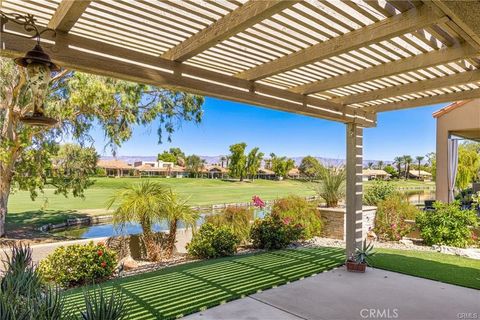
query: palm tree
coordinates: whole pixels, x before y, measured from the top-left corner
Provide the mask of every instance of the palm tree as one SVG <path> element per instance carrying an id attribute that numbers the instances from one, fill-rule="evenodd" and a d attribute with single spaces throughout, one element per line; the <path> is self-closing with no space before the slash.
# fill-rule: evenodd
<path id="1" fill-rule="evenodd" d="M 397 167 L 397 169 L 399 177 L 400 177 L 401 169 L 403 162 L 403 157 L 402 157 L 399 156 L 394 158 L 394 163 Z"/>
<path id="2" fill-rule="evenodd" d="M 418 156 L 417 155 L 416 160 L 418 164 L 418 176 L 420 179 L 421 163 L 424 159 L 424 157 L 422 156 Z"/>
<path id="3" fill-rule="evenodd" d="M 377 162 L 377 165 L 380 170 L 382 170 L 384 165 L 384 162 L 380 160 L 380 161 Z"/>
<path id="4" fill-rule="evenodd" d="M 221 167 L 224 168 L 224 164 L 226 160 L 227 160 L 225 156 L 221 156 L 220 160 L 221 162 Z"/>
<path id="5" fill-rule="evenodd" d="M 368 162 L 367 167 L 368 169 L 372 169 L 374 165 L 374 163 L 372 162 Z"/>
<path id="6" fill-rule="evenodd" d="M 179 222 L 183 222 L 186 228 L 190 228 L 194 229 L 199 216 L 198 212 L 194 211 L 187 203 L 187 200 L 183 199 L 176 193 L 169 188 L 164 194 L 161 205 L 161 209 L 164 217 L 168 220 L 169 228 L 169 234 L 167 238 L 165 257 L 169 258 L 172 256 L 176 241 L 177 227 Z"/>
<path id="7" fill-rule="evenodd" d="M 156 244 L 152 228 L 153 224 L 162 219 L 163 215 L 160 206 L 163 202 L 165 195 L 165 189 L 159 183 L 155 183 L 147 180 L 136 184 L 133 184 L 120 190 L 111 197 L 106 206 L 110 208 L 115 205 L 117 206 L 113 213 L 113 224 L 122 228 L 128 223 L 139 223 L 141 227 L 146 248 L 148 259 L 154 261 L 159 260 L 161 256 L 159 247 Z"/>
<path id="8" fill-rule="evenodd" d="M 409 175 L 410 167 L 410 166 L 413 161 L 412 157 L 409 155 L 404 155 L 403 158 L 405 166 L 405 177 L 406 181 Z"/>

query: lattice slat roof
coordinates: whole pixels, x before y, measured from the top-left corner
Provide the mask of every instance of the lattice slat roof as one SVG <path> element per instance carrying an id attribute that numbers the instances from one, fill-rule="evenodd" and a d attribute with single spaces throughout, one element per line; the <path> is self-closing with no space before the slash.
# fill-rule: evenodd
<path id="1" fill-rule="evenodd" d="M 56 37 L 45 34 L 46 48 L 52 58 L 65 67 L 183 90 L 343 122 L 356 122 L 364 126 L 375 126 L 377 112 L 480 97 L 480 62 L 478 58 L 480 46 L 480 6 L 479 2 L 358 0 L 348 1 L 329 0 L 285 1 L 226 0 L 208 1 L 152 1 L 114 0 L 95 1 L 44 0 L 1 0 L 1 11 L 33 14 L 41 25 L 56 29 Z M 19 37 L 26 32 L 9 22 L 2 31 L 2 56 L 20 55 L 31 47 L 31 40 Z"/>

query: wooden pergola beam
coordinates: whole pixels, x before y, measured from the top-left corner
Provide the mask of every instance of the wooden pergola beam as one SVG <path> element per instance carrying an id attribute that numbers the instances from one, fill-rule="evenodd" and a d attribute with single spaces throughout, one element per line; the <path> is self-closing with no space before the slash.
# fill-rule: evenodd
<path id="1" fill-rule="evenodd" d="M 53 29 L 57 31 L 65 32 L 69 32 L 74 25 L 78 20 L 87 8 L 91 1 L 89 0 L 81 0 L 77 1 L 71 0 L 62 0 L 49 22 L 47 27 Z"/>
<path id="2" fill-rule="evenodd" d="M 338 97 L 330 100 L 331 101 L 347 105 L 350 104 L 358 103 L 399 96 L 412 93 L 444 88 L 453 86 L 457 86 L 480 81 L 480 70 L 475 70 L 456 74 L 449 76 L 432 79 L 428 80 L 420 81 L 398 86 L 393 86 L 383 89 L 376 90 L 363 93 L 350 95 L 342 97 Z"/>
<path id="3" fill-rule="evenodd" d="M 462 59 L 477 56 L 478 52 L 468 44 L 464 44 L 459 46 L 446 48 L 419 55 L 414 56 L 388 63 L 385 63 L 377 66 L 348 73 L 338 76 L 290 88 L 291 91 L 303 94 L 309 94 L 326 91 L 332 89 L 337 88 L 394 75 L 425 68 Z"/>
<path id="4" fill-rule="evenodd" d="M 250 0 L 250 1 L 226 15 L 211 25 L 182 42 L 162 55 L 163 58 L 180 62 L 187 60 L 192 57 L 226 39 L 287 8 L 300 0 L 278 1 L 262 1 Z"/>
<path id="5" fill-rule="evenodd" d="M 423 6 L 417 9 L 412 9 L 406 12 L 383 20 L 359 29 L 317 44 L 302 50 L 236 74 L 237 77 L 249 80 L 256 80 L 280 73 L 331 57 L 340 55 L 347 52 L 379 42 L 438 23 L 448 21 L 447 17 L 438 13 L 427 6 Z"/>
<path id="6" fill-rule="evenodd" d="M 480 2 L 476 1 L 457 1 L 433 0 L 433 3 L 451 19 L 450 25 L 470 44 L 480 50 L 480 25 L 478 21 L 480 21 Z"/>
<path id="7" fill-rule="evenodd" d="M 55 36 L 45 33 L 43 38 L 55 42 L 55 52 L 50 57 L 60 65 L 66 68 L 143 83 L 209 96 L 261 106 L 283 111 L 295 113 L 347 123 L 354 122 L 369 127 L 374 126 L 376 118 L 374 114 L 311 97 L 307 97 L 284 90 L 260 84 L 254 84 L 248 81 L 149 55 L 70 34 L 59 32 Z M 30 50 L 34 43 L 31 39 L 25 38 L 15 34 L 7 33 L 11 31 L 21 33 L 26 33 L 19 25 L 9 24 L 1 35 L 1 47 L 0 56 L 17 57 Z M 45 49 L 49 50 L 46 44 Z"/>
<path id="8" fill-rule="evenodd" d="M 367 107 L 362 108 L 372 112 L 380 112 L 400 110 L 405 109 L 423 106 L 427 106 L 442 103 L 450 102 L 480 98 L 480 89 L 474 89 L 470 90 L 439 95 L 430 97 L 420 98 L 412 100 L 390 103 L 383 104 Z"/>

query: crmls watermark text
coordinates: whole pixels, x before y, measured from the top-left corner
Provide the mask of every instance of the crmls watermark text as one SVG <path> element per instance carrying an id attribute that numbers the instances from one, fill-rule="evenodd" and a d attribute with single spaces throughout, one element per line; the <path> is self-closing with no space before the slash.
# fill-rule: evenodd
<path id="1" fill-rule="evenodd" d="M 396 319 L 400 316 L 399 315 L 398 309 L 394 308 L 394 309 L 387 308 L 385 309 L 365 308 L 360 310 L 360 316 L 364 319 Z"/>
<path id="2" fill-rule="evenodd" d="M 457 319 L 480 319 L 480 317 L 478 313 L 472 313 L 465 312 L 461 313 L 458 313 L 457 315 Z"/>

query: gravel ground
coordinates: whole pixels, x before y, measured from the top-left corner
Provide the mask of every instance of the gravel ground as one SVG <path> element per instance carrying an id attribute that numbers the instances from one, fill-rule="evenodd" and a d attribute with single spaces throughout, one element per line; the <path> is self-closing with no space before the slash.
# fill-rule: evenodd
<path id="1" fill-rule="evenodd" d="M 429 251 L 436 251 L 432 247 L 428 246 L 417 245 L 412 243 L 392 242 L 385 242 L 373 241 L 374 248 L 380 248 L 401 249 L 406 250 Z M 324 238 L 316 237 L 312 239 L 305 242 L 302 246 L 307 247 L 316 247 L 320 246 L 335 247 L 345 247 L 345 241 L 336 239 Z"/>

